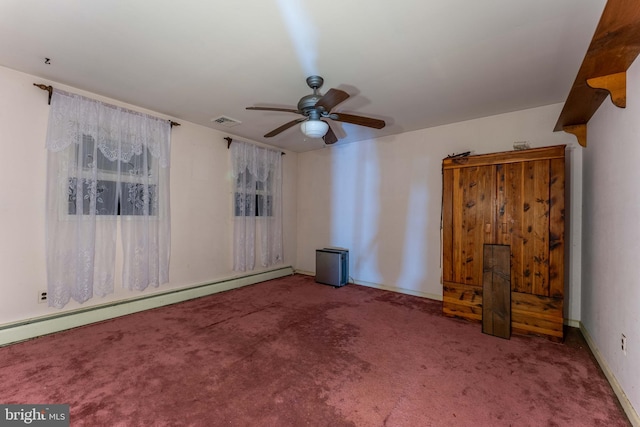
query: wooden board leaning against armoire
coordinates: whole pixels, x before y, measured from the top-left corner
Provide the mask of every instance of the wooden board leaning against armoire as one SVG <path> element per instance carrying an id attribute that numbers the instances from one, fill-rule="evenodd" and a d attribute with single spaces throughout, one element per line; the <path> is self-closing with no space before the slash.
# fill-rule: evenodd
<path id="1" fill-rule="evenodd" d="M 511 262 L 511 324 L 513 332 L 546 336 L 554 340 L 563 340 L 564 259 L 565 145 L 534 149 L 443 159 L 443 314 L 480 322 L 482 317 L 483 244 L 509 245 Z"/>

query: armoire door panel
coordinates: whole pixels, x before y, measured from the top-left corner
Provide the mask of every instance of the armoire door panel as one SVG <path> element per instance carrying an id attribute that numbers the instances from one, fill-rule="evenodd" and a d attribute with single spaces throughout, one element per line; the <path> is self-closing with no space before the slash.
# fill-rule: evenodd
<path id="1" fill-rule="evenodd" d="M 492 205 L 493 184 L 495 180 L 495 168 L 490 166 L 465 168 L 454 171 L 453 222 L 453 282 L 477 286 L 481 286 L 483 243 L 492 243 L 485 241 L 487 235 L 486 224 L 493 223 Z"/>
<path id="2" fill-rule="evenodd" d="M 550 198 L 549 231 L 549 296 L 556 298 L 561 298 L 564 294 L 564 253 L 565 249 L 564 242 L 565 198 L 565 167 L 564 160 L 560 159 L 555 159 L 550 161 Z"/>
<path id="3" fill-rule="evenodd" d="M 452 187 L 453 191 L 452 198 L 453 209 L 452 222 L 452 256 L 453 282 L 458 283 L 466 283 L 464 279 L 465 275 L 465 254 L 463 247 L 466 241 L 465 237 L 466 233 L 465 211 L 463 208 L 464 185 L 464 181 L 461 177 L 463 170 L 457 169 L 453 171 L 453 183 Z"/>
<path id="4" fill-rule="evenodd" d="M 478 206 L 478 197 L 477 193 L 478 185 L 478 168 L 467 168 L 461 172 L 461 179 L 463 198 L 462 202 L 463 224 L 461 236 L 462 238 L 461 253 L 462 265 L 462 283 L 479 286 L 481 283 L 478 276 L 474 274 L 475 268 L 481 258 L 480 249 L 481 245 L 478 240 L 478 223 L 477 218 L 480 213 Z"/>
<path id="5" fill-rule="evenodd" d="M 511 249 L 511 283 L 512 291 L 525 292 L 526 290 L 523 279 L 523 230 L 522 226 L 523 222 L 522 198 L 523 168 L 523 163 L 518 163 L 502 164 L 497 166 L 498 176 L 497 206 L 498 210 L 497 215 L 499 224 L 506 224 L 506 231 L 503 227 L 497 237 L 496 244 L 510 245 Z"/>
<path id="6" fill-rule="evenodd" d="M 549 257 L 549 206 L 550 202 L 549 193 L 549 160 L 541 160 L 528 163 L 526 167 L 531 173 L 525 176 L 525 188 L 530 187 L 532 191 L 524 193 L 530 196 L 530 220 L 525 227 L 530 252 L 531 268 L 531 293 L 536 295 L 549 296 Z"/>
<path id="7" fill-rule="evenodd" d="M 442 206 L 442 235 L 443 257 L 442 261 L 443 267 L 442 276 L 443 274 L 443 282 L 453 282 L 453 263 L 454 265 L 453 254 L 453 196 L 454 170 L 443 170 L 443 183 Z"/>
<path id="8" fill-rule="evenodd" d="M 506 213 L 511 219 L 513 226 L 511 230 L 512 261 L 512 291 L 522 292 L 545 296 L 549 296 L 549 207 L 550 203 L 549 190 L 549 161 L 544 160 L 508 165 L 505 179 L 512 182 L 506 182 L 504 187 L 513 191 L 505 197 Z"/>

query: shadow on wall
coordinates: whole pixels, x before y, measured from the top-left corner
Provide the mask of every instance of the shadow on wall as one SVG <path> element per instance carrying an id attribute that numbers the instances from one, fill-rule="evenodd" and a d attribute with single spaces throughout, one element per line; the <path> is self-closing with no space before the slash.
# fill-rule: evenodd
<path id="1" fill-rule="evenodd" d="M 427 164 L 430 159 L 399 156 L 393 145 L 378 141 L 365 141 L 332 148 L 331 160 L 331 201 L 330 212 L 331 246 L 342 247 L 350 250 L 350 276 L 356 280 L 416 291 L 424 291 L 427 275 L 429 247 L 429 237 L 437 236 L 431 243 L 433 256 L 437 256 L 433 249 L 433 245 L 439 245 L 439 220 L 430 215 L 428 202 L 439 198 L 429 192 L 429 179 L 435 179 L 426 171 L 435 166 Z M 440 179 L 440 167 L 437 163 L 438 172 L 435 178 Z"/>
<path id="2" fill-rule="evenodd" d="M 379 218 L 381 207 L 379 163 L 375 144 L 356 143 L 334 148 L 333 154 L 338 154 L 333 157 L 332 171 L 331 242 L 333 246 L 348 248 L 350 252 L 350 274 L 360 279 L 383 284 L 378 262 L 379 252 Z"/>

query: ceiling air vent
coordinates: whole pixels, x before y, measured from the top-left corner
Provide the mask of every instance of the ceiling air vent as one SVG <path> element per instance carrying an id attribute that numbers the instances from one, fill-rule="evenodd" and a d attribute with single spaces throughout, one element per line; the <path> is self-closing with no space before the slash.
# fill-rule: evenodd
<path id="1" fill-rule="evenodd" d="M 211 119 L 212 122 L 215 123 L 222 125 L 226 127 L 233 127 L 237 125 L 241 124 L 241 122 L 237 120 L 230 118 L 226 116 L 219 116 L 219 117 Z"/>

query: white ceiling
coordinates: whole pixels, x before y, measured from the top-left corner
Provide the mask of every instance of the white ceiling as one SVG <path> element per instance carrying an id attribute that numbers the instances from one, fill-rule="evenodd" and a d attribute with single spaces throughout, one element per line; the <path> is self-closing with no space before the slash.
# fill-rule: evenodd
<path id="1" fill-rule="evenodd" d="M 293 114 L 244 110 L 248 106 L 294 107 L 301 97 L 312 92 L 304 81 L 309 74 L 320 74 L 325 80 L 322 93 L 335 86 L 353 95 L 334 110 L 384 119 L 388 124 L 382 131 L 331 122 L 340 144 L 565 101 L 604 8 L 605 0 L 328 0 L 255 0 L 233 1 L 201 0 L 0 0 L 0 65 L 166 114 L 178 120 L 189 121 L 285 149 L 300 152 L 323 147 L 323 141 L 306 139 L 297 126 L 269 139 L 261 136 L 298 116 Z M 243 122 L 231 129 L 214 123 L 210 119 L 223 115 Z"/>

